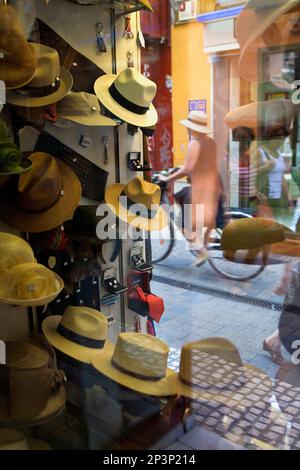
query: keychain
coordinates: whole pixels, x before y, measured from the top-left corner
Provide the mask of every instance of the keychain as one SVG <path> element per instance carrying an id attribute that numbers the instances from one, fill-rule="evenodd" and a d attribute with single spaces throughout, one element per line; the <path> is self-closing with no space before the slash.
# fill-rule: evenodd
<path id="1" fill-rule="evenodd" d="M 134 68 L 135 64 L 134 66 L 134 51 L 132 50 L 128 50 L 126 56 L 127 54 L 127 67 L 130 68 Z"/>
<path id="2" fill-rule="evenodd" d="M 134 37 L 134 35 L 131 28 L 131 18 L 130 14 L 126 14 L 125 17 L 125 30 L 123 36 L 124 37 L 127 39 L 133 39 Z"/>
<path id="3" fill-rule="evenodd" d="M 108 146 L 109 140 L 108 136 L 103 136 L 102 138 L 102 142 L 104 146 L 104 164 L 107 165 L 108 163 Z"/>
<path id="4" fill-rule="evenodd" d="M 97 40 L 97 44 L 98 48 L 101 53 L 105 53 L 107 52 L 107 48 L 103 37 L 103 24 L 101 23 L 97 23 L 96 26 Z"/>

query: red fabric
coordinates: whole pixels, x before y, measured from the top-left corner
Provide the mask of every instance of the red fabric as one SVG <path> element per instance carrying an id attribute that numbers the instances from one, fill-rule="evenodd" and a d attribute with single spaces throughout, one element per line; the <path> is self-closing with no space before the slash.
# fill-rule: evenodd
<path id="1" fill-rule="evenodd" d="M 146 293 L 139 287 L 136 288 L 138 294 L 140 298 L 143 302 L 147 302 L 149 309 L 149 315 L 152 319 L 158 323 L 159 323 L 162 316 L 164 312 L 165 307 L 164 306 L 164 302 L 162 298 L 154 295 L 150 293 Z"/>

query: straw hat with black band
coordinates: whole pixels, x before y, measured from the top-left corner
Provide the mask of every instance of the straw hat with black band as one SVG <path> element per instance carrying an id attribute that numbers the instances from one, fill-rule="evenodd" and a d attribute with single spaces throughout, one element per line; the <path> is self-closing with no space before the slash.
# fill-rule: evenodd
<path id="1" fill-rule="evenodd" d="M 206 134 L 210 134 L 214 131 L 208 127 L 208 117 L 206 113 L 201 111 L 191 111 L 189 114 L 187 119 L 183 120 L 180 121 L 180 123 L 189 129 L 196 132 Z"/>
<path id="2" fill-rule="evenodd" d="M 161 191 L 158 185 L 147 182 L 142 179 L 137 177 L 130 181 L 127 185 L 121 184 L 114 184 L 107 188 L 105 192 L 105 201 L 110 207 L 113 212 L 120 218 L 129 224 L 142 230 L 151 231 L 156 231 L 161 230 L 167 225 L 168 219 L 167 214 L 160 205 Z"/>
<path id="3" fill-rule="evenodd" d="M 34 75 L 30 82 L 25 86 L 13 91 L 8 91 L 6 98 L 7 102 L 16 106 L 31 107 L 41 107 L 56 103 L 60 100 L 71 90 L 73 83 L 73 79 L 69 71 L 60 66 L 59 57 L 58 52 L 54 49 L 44 45 L 36 43 L 30 43 L 35 55 L 37 59 L 37 67 Z"/>
<path id="4" fill-rule="evenodd" d="M 81 185 L 79 179 L 75 174 L 66 164 L 49 154 L 41 152 L 35 152 L 28 158 L 32 163 L 32 169 L 27 173 L 22 174 L 19 178 L 8 182 L 8 185 L 2 193 L 2 199 L 0 207 L 0 218 L 8 225 L 18 230 L 31 233 L 38 232 L 44 232 L 62 225 L 65 220 L 72 218 L 74 212 L 79 203 L 81 195 Z"/>
<path id="5" fill-rule="evenodd" d="M 157 87 L 155 83 L 144 76 L 134 68 L 127 68 L 118 75 L 107 74 L 102 76 L 97 79 L 94 85 L 94 90 L 101 103 L 114 115 L 121 120 L 138 127 L 147 127 L 154 126 L 158 120 L 157 112 L 152 103 L 155 97 L 157 91 Z"/>

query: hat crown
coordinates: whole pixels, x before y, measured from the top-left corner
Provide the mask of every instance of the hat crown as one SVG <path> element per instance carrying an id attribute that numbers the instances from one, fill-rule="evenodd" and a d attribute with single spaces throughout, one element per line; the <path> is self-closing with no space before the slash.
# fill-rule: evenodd
<path id="1" fill-rule="evenodd" d="M 194 110 L 196 111 L 191 111 L 188 116 L 188 120 L 189 120 L 195 124 L 200 125 L 204 125 L 205 127 L 208 123 L 208 116 L 205 112 Z"/>
<path id="2" fill-rule="evenodd" d="M 124 194 L 133 202 L 137 204 L 141 204 L 151 210 L 151 206 L 160 204 L 161 194 L 161 190 L 159 186 L 155 184 L 146 181 L 138 177 L 136 177 L 128 183 L 124 190 Z"/>
<path id="3" fill-rule="evenodd" d="M 58 165 L 54 157 L 48 154 L 42 152 L 32 153 L 29 159 L 32 163 L 32 167 L 30 171 L 20 176 L 18 186 L 18 192 L 16 195 L 16 203 L 19 209 L 32 213 L 36 213 L 44 211 L 52 207 L 62 195 L 63 187 L 63 179 Z"/>
<path id="4" fill-rule="evenodd" d="M 114 352 L 112 358 L 112 362 L 115 367 L 120 368 L 123 372 L 133 376 L 142 377 L 146 380 L 149 379 L 158 380 L 166 376 L 169 349 L 168 345 L 158 338 L 149 335 L 138 333 L 120 333 L 118 337 Z"/>
<path id="5" fill-rule="evenodd" d="M 41 44 L 35 43 L 30 43 L 37 60 L 37 67 L 34 75 L 31 81 L 26 85 L 29 87 L 41 87 L 48 86 L 55 83 L 56 79 L 60 77 L 60 64 L 58 52 L 54 49 L 50 47 Z"/>
<path id="6" fill-rule="evenodd" d="M 65 117 L 72 116 L 88 116 L 100 114 L 100 107 L 99 102 L 96 95 L 91 94 L 83 92 L 70 92 L 61 100 L 57 104 L 57 108 L 58 114 Z"/>
<path id="7" fill-rule="evenodd" d="M 147 78 L 135 69 L 133 68 L 127 68 L 119 74 L 114 83 L 115 87 L 122 96 L 132 103 L 138 106 L 145 107 L 149 107 L 154 99 L 157 91 L 157 87 L 155 83 Z"/>
<path id="8" fill-rule="evenodd" d="M 29 262 L 30 263 L 34 262 L 34 255 L 33 251 L 31 247 L 26 241 L 19 237 L 9 233 L 0 232 L 0 275 L 5 271 L 18 264 Z"/>
<path id="9" fill-rule="evenodd" d="M 107 338 L 108 324 L 107 319 L 104 314 L 94 309 L 86 307 L 81 307 L 69 306 L 65 311 L 61 319 L 60 324 L 64 327 L 73 332 L 84 337 L 95 340 L 104 340 Z"/>
<path id="10" fill-rule="evenodd" d="M 11 368 L 18 369 L 36 369 L 44 367 L 47 367 L 50 357 L 48 352 L 42 347 L 37 345 L 32 342 L 24 341 L 10 342 L 10 341 L 6 343 L 6 366 Z"/>

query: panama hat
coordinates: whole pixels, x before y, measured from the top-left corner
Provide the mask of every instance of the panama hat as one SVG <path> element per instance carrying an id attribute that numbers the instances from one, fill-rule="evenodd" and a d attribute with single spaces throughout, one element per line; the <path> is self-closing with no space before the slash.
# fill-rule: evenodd
<path id="1" fill-rule="evenodd" d="M 93 356 L 100 352 L 101 357 L 106 350 L 110 351 L 112 347 L 110 342 L 107 339 L 108 324 L 107 319 L 100 311 L 86 307 L 80 307 L 68 306 L 62 317 L 57 315 L 47 317 L 43 322 L 42 327 L 44 333 L 48 341 L 57 349 L 68 356 L 85 363 L 90 364 Z"/>
<path id="2" fill-rule="evenodd" d="M 61 99 L 71 90 L 73 83 L 73 79 L 69 71 L 60 66 L 59 57 L 58 52 L 54 49 L 44 45 L 36 43 L 30 43 L 37 58 L 37 67 L 34 75 L 32 79 L 26 86 L 14 91 L 9 91 L 6 98 L 7 102 L 16 106 L 31 107 L 38 107 L 50 105 L 55 103 Z"/>
<path id="3" fill-rule="evenodd" d="M 114 381 L 132 390 L 146 395 L 159 396 L 170 396 L 177 393 L 177 374 L 171 370 L 167 368 L 169 349 L 168 345 L 160 339 L 149 335 L 138 333 L 119 333 L 117 341 L 114 350 L 105 352 L 104 355 L 97 355 L 93 357 L 92 362 L 93 367 L 102 374 Z"/>
<path id="4" fill-rule="evenodd" d="M 116 122 L 114 120 L 100 114 L 100 106 L 96 95 L 83 92 L 69 92 L 62 100 L 58 102 L 56 107 L 58 120 L 68 120 L 82 125 L 91 126 L 116 126 Z"/>
<path id="5" fill-rule="evenodd" d="M 32 168 L 30 172 L 20 175 L 17 181 L 12 181 L 6 189 L 1 205 L 0 218 L 8 225 L 23 232 L 42 232 L 47 231 L 62 225 L 65 220 L 72 218 L 74 212 L 80 200 L 81 194 L 81 188 L 80 181 L 71 168 L 61 161 L 55 158 L 51 155 L 43 152 L 35 152 L 28 158 L 32 163 Z"/>
<path id="6" fill-rule="evenodd" d="M 190 129 L 196 132 L 207 134 L 211 134 L 212 130 L 208 127 L 208 117 L 206 113 L 201 111 L 191 111 L 189 114 L 187 119 L 179 121 L 181 122 L 179 123 Z"/>
<path id="7" fill-rule="evenodd" d="M 236 23 L 236 33 L 238 41 L 240 45 L 241 53 L 238 67 L 240 76 L 249 81 L 257 81 L 258 77 L 258 47 L 263 48 L 267 46 L 273 46 L 287 42 L 283 39 L 284 33 L 283 29 L 285 25 L 276 26 L 276 22 L 280 19 L 281 16 L 291 11 L 296 7 L 299 7 L 299 0 L 250 0 L 238 16 Z M 271 26 L 272 29 L 267 37 L 261 37 Z M 286 24 L 288 28 L 288 33 L 290 33 L 291 28 L 290 24 Z"/>
<path id="8" fill-rule="evenodd" d="M 30 245 L 24 240 L 18 236 L 8 233 L 0 232 L 0 275 L 7 270 L 16 265 L 24 263 L 35 263 L 34 253 Z"/>
<path id="9" fill-rule="evenodd" d="M 101 103 L 114 115 L 124 121 L 135 126 L 146 127 L 152 126 L 156 124 L 158 120 L 157 112 L 152 103 L 155 97 L 157 91 L 157 87 L 155 83 L 147 78 L 134 68 L 127 68 L 118 75 L 109 74 L 99 77 L 94 84 L 94 90 Z"/>
<path id="10" fill-rule="evenodd" d="M 238 350 L 234 344 L 226 338 L 218 337 L 213 337 L 196 341 L 186 344 L 182 347 L 178 377 L 179 382 L 178 389 L 178 393 L 184 396 L 198 400 L 213 401 L 230 404 L 230 399 L 235 406 L 243 406 L 243 399 L 246 399 L 250 391 L 255 392 L 249 386 L 253 379 L 256 384 L 256 391 L 260 396 L 262 400 L 267 400 L 272 389 L 272 385 L 268 376 L 260 369 L 249 364 L 243 363 Z M 261 389 L 260 393 L 257 389 Z M 268 397 L 264 396 L 268 393 Z"/>
<path id="11" fill-rule="evenodd" d="M 45 347 L 40 342 L 30 339 L 26 341 L 6 342 L 6 363 L 0 366 L 0 425 L 5 426 L 21 426 L 39 424 L 47 421 L 57 415 L 63 410 L 65 403 L 65 391 L 64 387 L 65 377 L 63 371 L 56 369 L 53 362 L 52 351 Z"/>
<path id="12" fill-rule="evenodd" d="M 13 305 L 26 306 L 42 306 L 51 302 L 57 297 L 64 287 L 64 282 L 58 275 L 41 264 L 35 263 L 21 263 L 23 264 L 18 264 L 5 271 L 0 277 L 0 302 Z"/>
<path id="13" fill-rule="evenodd" d="M 114 184 L 108 187 L 105 192 L 105 202 L 110 205 L 111 210 L 120 218 L 129 224 L 142 230 L 151 231 L 157 231 L 162 229 L 166 226 L 168 221 L 166 212 L 159 206 L 161 197 L 161 191 L 159 186 L 148 182 L 138 177 L 136 177 L 126 185 L 122 184 Z"/>
<path id="14" fill-rule="evenodd" d="M 27 438 L 24 433 L 18 430 L 9 428 L 0 428 L 0 451 L 5 450 L 11 451 L 22 450 L 51 450 L 47 443 L 37 439 Z"/>
<path id="15" fill-rule="evenodd" d="M 228 127 L 232 129 L 236 129 L 241 127 L 251 129 L 254 133 L 256 139 L 263 138 L 271 138 L 284 137 L 289 135 L 294 113 L 294 105 L 290 100 L 284 99 L 276 100 L 253 102 L 236 108 L 225 115 L 225 122 Z"/>
<path id="16" fill-rule="evenodd" d="M 35 73 L 37 64 L 34 52 L 30 44 L 26 40 L 24 32 L 21 27 L 18 20 L 16 11 L 12 6 L 6 5 L 0 5 L 0 78 L 5 84 L 7 90 L 21 87 L 26 85 L 31 80 Z"/>

